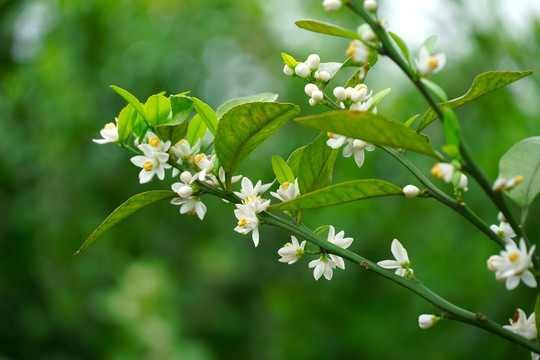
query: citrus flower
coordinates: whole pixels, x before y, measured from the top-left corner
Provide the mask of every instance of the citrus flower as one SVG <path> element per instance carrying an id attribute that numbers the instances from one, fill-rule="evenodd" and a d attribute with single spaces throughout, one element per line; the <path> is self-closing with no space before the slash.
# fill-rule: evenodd
<path id="1" fill-rule="evenodd" d="M 420 191 L 419 188 L 413 185 L 407 185 L 403 188 L 403 192 L 406 198 L 413 198 L 419 195 Z"/>
<path id="2" fill-rule="evenodd" d="M 344 147 L 343 152 L 343 157 L 349 157 L 354 154 L 354 158 L 356 163 L 359 168 L 363 165 L 365 157 L 364 150 L 372 152 L 371 151 L 375 150 L 375 146 L 366 142 L 362 140 L 349 138 L 348 140 L 348 144 Z"/>
<path id="3" fill-rule="evenodd" d="M 298 261 L 299 258 L 303 256 L 304 252 L 304 248 L 306 244 L 305 239 L 300 245 L 295 236 L 291 236 L 292 243 L 290 242 L 286 244 L 278 250 L 278 254 L 282 257 L 278 260 L 285 263 L 292 264 Z"/>
<path id="4" fill-rule="evenodd" d="M 299 188 L 298 185 L 298 178 L 297 180 L 296 178 L 294 183 L 285 182 L 278 188 L 277 192 L 270 192 L 271 195 L 284 202 L 287 201 L 291 200 L 299 196 L 300 194 Z"/>
<path id="5" fill-rule="evenodd" d="M 316 281 L 323 275 L 327 280 L 331 280 L 333 275 L 333 270 L 336 266 L 335 262 L 327 257 L 324 253 L 319 259 L 313 260 L 308 264 L 308 268 L 314 268 L 314 277 Z"/>
<path id="6" fill-rule="evenodd" d="M 423 314 L 419 316 L 418 321 L 419 327 L 422 329 L 426 329 L 431 327 L 435 325 L 441 318 L 435 315 L 431 314 Z"/>
<path id="7" fill-rule="evenodd" d="M 340 247 L 344 249 L 348 248 L 352 243 L 354 239 L 350 237 L 345 238 L 343 230 L 336 234 L 334 227 L 330 225 L 328 234 L 327 241 Z M 336 266 L 342 269 L 345 269 L 345 265 L 344 261 L 340 256 L 333 254 L 329 254 L 330 259 L 334 262 Z"/>
<path id="8" fill-rule="evenodd" d="M 194 161 L 195 165 L 201 170 L 193 175 L 191 182 L 193 182 L 198 179 L 200 181 L 204 181 L 206 176 L 212 174 L 214 170 L 214 166 L 216 158 L 216 155 L 212 155 L 209 159 L 204 153 L 200 153 L 195 156 Z"/>
<path id="9" fill-rule="evenodd" d="M 504 221 L 501 221 L 500 225 L 498 226 L 494 224 L 490 226 L 490 229 L 507 242 L 512 241 L 511 239 L 517 236 L 515 232 L 509 223 Z"/>
<path id="10" fill-rule="evenodd" d="M 154 133 L 149 132 L 149 142 L 138 145 L 138 148 L 143 151 L 143 155 L 134 156 L 129 160 L 135 165 L 142 168 L 141 172 L 139 174 L 140 183 L 142 184 L 150 181 L 156 174 L 160 180 L 163 180 L 165 175 L 165 169 L 172 168 L 167 162 L 169 158 L 169 154 L 167 152 L 170 146 L 170 141 L 164 142 L 160 141 L 158 137 L 153 134 Z"/>
<path id="11" fill-rule="evenodd" d="M 519 248 L 513 240 L 508 240 L 504 250 L 500 251 L 500 255 L 494 255 L 489 258 L 487 262 L 488 269 L 495 272 L 496 279 L 499 281 L 505 281 L 505 284 L 508 290 L 512 290 L 517 287 L 521 279 L 528 287 L 536 287 L 537 283 L 535 277 L 528 269 L 532 267 L 532 255 L 535 251 L 536 245 L 531 246 L 530 250 L 528 252 L 527 250 L 525 242 L 522 237 L 520 240 Z"/>
<path id="12" fill-rule="evenodd" d="M 391 245 L 391 251 L 395 258 L 395 260 L 386 260 L 380 261 L 376 264 L 387 269 L 396 269 L 395 274 L 399 276 L 404 277 L 409 274 L 413 274 L 413 270 L 409 267 L 410 263 L 406 249 L 402 245 L 397 239 L 394 239 Z"/>
<path id="13" fill-rule="evenodd" d="M 436 163 L 431 170 L 431 174 L 437 178 L 442 180 L 446 182 L 447 183 L 451 182 L 455 171 L 455 166 L 449 163 Z"/>
<path id="14" fill-rule="evenodd" d="M 326 12 L 332 12 L 336 11 L 340 9 L 342 5 L 342 1 L 340 0 L 324 0 L 322 4 Z"/>
<path id="15" fill-rule="evenodd" d="M 197 214 L 201 221 L 204 217 L 207 210 L 206 206 L 202 203 L 198 197 L 190 196 L 186 198 L 179 197 L 171 199 L 171 204 L 176 205 L 180 205 L 180 213 L 183 214 L 187 213 L 188 215 L 192 215 Z"/>
<path id="16" fill-rule="evenodd" d="M 535 315 L 534 311 L 528 318 L 522 309 L 518 308 L 515 313 L 514 316 L 510 321 L 510 325 L 505 325 L 502 327 L 514 333 L 522 336 L 529 340 L 535 340 L 537 337 L 537 331 L 536 326 Z"/>
<path id="17" fill-rule="evenodd" d="M 118 120 L 119 119 L 115 118 L 115 123 L 111 122 L 106 124 L 102 130 L 100 132 L 101 137 L 102 135 L 102 139 L 93 139 L 93 142 L 100 144 L 110 143 L 113 142 L 117 142 L 119 138 L 117 126 L 116 124 Z"/>
<path id="18" fill-rule="evenodd" d="M 241 192 L 234 192 L 241 200 L 245 200 L 251 195 L 257 197 L 260 193 L 264 193 L 272 184 L 264 184 L 263 186 L 260 180 L 259 180 L 254 187 L 250 179 L 243 176 L 241 184 Z"/>
<path id="19" fill-rule="evenodd" d="M 427 77 L 437 72 L 445 66 L 446 60 L 446 56 L 443 52 L 435 55 L 430 55 L 428 49 L 424 46 L 422 46 L 419 52 L 419 56 L 415 60 L 415 64 L 422 77 Z"/>

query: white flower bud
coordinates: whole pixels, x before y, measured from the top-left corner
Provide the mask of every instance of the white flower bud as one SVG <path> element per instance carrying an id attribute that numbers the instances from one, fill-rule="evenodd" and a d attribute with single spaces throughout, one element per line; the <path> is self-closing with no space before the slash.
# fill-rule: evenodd
<path id="1" fill-rule="evenodd" d="M 191 182 L 192 176 L 190 172 L 188 171 L 183 171 L 180 176 L 180 180 L 185 184 L 189 184 Z"/>
<path id="2" fill-rule="evenodd" d="M 324 0 L 322 4 L 326 12 L 332 12 L 336 11 L 340 9 L 342 5 L 342 1 L 340 0 Z"/>
<path id="3" fill-rule="evenodd" d="M 499 191 L 506 187 L 507 183 L 507 179 L 503 177 L 498 177 L 500 178 L 497 178 L 493 185 L 492 189 L 495 191 Z"/>
<path id="4" fill-rule="evenodd" d="M 183 185 L 185 186 L 181 186 L 178 191 L 178 195 L 183 198 L 186 199 L 192 195 L 193 193 L 193 188 L 189 185 Z"/>
<path id="5" fill-rule="evenodd" d="M 314 91 L 311 96 L 314 101 L 318 102 L 323 100 L 324 96 L 323 92 L 317 89 L 317 90 Z"/>
<path id="6" fill-rule="evenodd" d="M 355 89 L 351 87 L 347 87 L 345 90 L 346 94 L 346 98 L 352 98 L 356 92 L 356 90 Z"/>
<path id="7" fill-rule="evenodd" d="M 506 218 L 502 212 L 499 212 L 497 216 L 497 217 L 500 223 L 501 222 L 508 222 Z"/>
<path id="8" fill-rule="evenodd" d="M 468 180 L 466 176 L 467 175 L 462 174 L 459 181 L 458 187 L 464 190 L 464 191 L 468 191 Z"/>
<path id="9" fill-rule="evenodd" d="M 417 196 L 420 192 L 419 188 L 413 185 L 408 185 L 403 188 L 403 192 L 406 198 L 413 198 Z"/>
<path id="10" fill-rule="evenodd" d="M 333 91 L 334 96 L 339 100 L 342 101 L 346 99 L 346 92 L 344 88 L 345 87 L 340 86 L 338 87 L 336 87 Z"/>
<path id="11" fill-rule="evenodd" d="M 319 67 L 320 63 L 320 59 L 319 55 L 315 54 L 310 54 L 312 55 L 309 55 L 306 61 L 306 63 L 309 69 L 312 70 L 317 70 Z"/>
<path id="12" fill-rule="evenodd" d="M 362 40 L 366 42 L 371 42 L 377 39 L 377 37 L 376 35 L 371 28 L 364 31 L 361 36 Z"/>
<path id="13" fill-rule="evenodd" d="M 366 97 L 367 93 L 367 87 L 363 84 L 359 84 L 354 88 L 354 92 L 353 93 L 351 96 L 351 100 L 355 103 L 357 103 L 361 101 Z"/>
<path id="14" fill-rule="evenodd" d="M 364 3 L 364 7 L 366 11 L 372 12 L 376 10 L 377 8 L 377 2 L 374 0 L 365 0 Z"/>
<path id="15" fill-rule="evenodd" d="M 310 98 L 309 101 L 310 106 L 314 106 L 317 105 L 317 101 L 316 101 L 312 98 Z"/>
<path id="16" fill-rule="evenodd" d="M 311 74 L 311 70 L 309 68 L 305 63 L 299 63 L 294 70 L 296 74 L 297 75 L 302 78 L 306 78 Z"/>
<path id="17" fill-rule="evenodd" d="M 328 82 L 331 78 L 331 74 L 326 71 L 316 71 L 315 74 L 315 79 L 325 82 Z"/>
<path id="18" fill-rule="evenodd" d="M 294 75 L 294 71 L 285 64 L 283 70 L 284 73 L 288 76 L 292 76 Z"/>
<path id="19" fill-rule="evenodd" d="M 319 89 L 316 84 L 310 83 L 306 85 L 304 89 L 305 93 L 309 96 L 312 97 L 313 92 L 318 91 Z"/>
<path id="20" fill-rule="evenodd" d="M 419 316 L 418 320 L 419 326 L 421 329 L 425 329 L 429 328 L 433 326 L 437 323 L 438 318 L 435 315 L 431 314 L 423 314 Z"/>

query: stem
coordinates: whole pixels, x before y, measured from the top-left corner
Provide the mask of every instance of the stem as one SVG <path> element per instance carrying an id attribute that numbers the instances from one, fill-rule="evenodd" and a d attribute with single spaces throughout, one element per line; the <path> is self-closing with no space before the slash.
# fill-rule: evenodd
<path id="1" fill-rule="evenodd" d="M 473 313 L 457 306 L 451 303 L 438 295 L 416 278 L 406 278 L 395 275 L 390 271 L 381 267 L 367 259 L 349 250 L 340 247 L 325 240 L 301 223 L 290 221 L 268 213 L 260 213 L 267 224 L 275 226 L 289 231 L 299 237 L 305 238 L 312 243 L 332 253 L 342 257 L 365 268 L 399 285 L 404 287 L 423 298 L 441 310 L 448 318 L 464 322 L 490 332 L 496 335 L 528 349 L 536 353 L 540 353 L 540 345 L 539 345 L 505 329 L 500 325 L 489 319 L 481 313 Z"/>

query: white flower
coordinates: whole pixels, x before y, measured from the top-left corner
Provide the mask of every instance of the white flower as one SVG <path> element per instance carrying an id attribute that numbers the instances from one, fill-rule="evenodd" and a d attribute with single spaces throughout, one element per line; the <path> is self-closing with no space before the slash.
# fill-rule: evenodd
<path id="1" fill-rule="evenodd" d="M 353 88 L 352 87 L 351 95 L 350 97 L 353 102 L 356 103 L 360 102 L 367 98 L 371 97 L 371 93 L 368 97 L 368 89 L 366 85 L 364 84 L 358 84 L 358 85 Z M 349 89 L 351 88 L 346 88 Z"/>
<path id="2" fill-rule="evenodd" d="M 446 61 L 446 56 L 443 52 L 432 56 L 429 52 L 425 46 L 422 46 L 419 52 L 419 56 L 415 60 L 415 64 L 418 70 L 422 76 L 428 76 L 439 71 L 445 65 Z"/>
<path id="3" fill-rule="evenodd" d="M 115 118 L 116 123 L 111 122 L 105 125 L 103 129 L 100 132 L 101 137 L 102 135 L 102 139 L 93 139 L 93 142 L 100 144 L 110 143 L 113 142 L 117 142 L 119 138 L 117 126 L 116 124 L 118 120 Z"/>
<path id="4" fill-rule="evenodd" d="M 368 62 L 369 58 L 370 50 L 362 41 L 358 40 L 352 40 L 349 45 L 346 51 L 346 55 L 351 57 L 355 63 L 364 63 Z"/>
<path id="5" fill-rule="evenodd" d="M 524 180 L 523 176 L 519 175 L 517 175 L 508 180 L 504 177 L 500 177 L 496 179 L 493 186 L 493 190 L 499 192 L 497 191 L 506 190 L 510 190 Z"/>
<path id="6" fill-rule="evenodd" d="M 317 85 L 313 83 L 308 83 L 304 88 L 305 93 L 309 96 L 312 97 L 313 92 L 318 91 L 319 89 Z"/>
<path id="7" fill-rule="evenodd" d="M 270 192 L 271 195 L 284 202 L 287 201 L 291 200 L 299 196 L 300 194 L 298 183 L 299 182 L 296 178 L 294 184 L 288 182 L 284 182 L 278 189 L 276 194 L 276 192 Z"/>
<path id="8" fill-rule="evenodd" d="M 214 186 L 220 186 L 220 181 L 224 186 L 226 183 L 225 171 L 223 167 L 219 167 L 221 168 L 218 170 L 219 182 L 217 177 L 213 174 L 209 174 L 209 179 L 206 180 L 206 184 L 207 183 Z M 242 177 L 242 175 L 238 175 L 236 176 L 232 176 L 231 180 L 231 184 L 234 183 L 238 182 Z"/>
<path id="9" fill-rule="evenodd" d="M 296 74 L 297 75 L 302 78 L 306 78 L 311 74 L 311 70 L 309 68 L 307 64 L 303 63 L 299 63 L 295 68 L 294 70 Z"/>
<path id="10" fill-rule="evenodd" d="M 502 327 L 514 333 L 522 336 L 529 340 L 535 340 L 537 337 L 537 331 L 536 326 L 535 315 L 534 311 L 528 318 L 522 309 L 518 308 L 515 313 L 513 319 L 510 319 L 510 325 L 505 325 Z"/>
<path id="11" fill-rule="evenodd" d="M 324 82 L 328 82 L 331 78 L 331 74 L 326 71 L 316 71 L 314 75 L 315 79 Z"/>
<path id="12" fill-rule="evenodd" d="M 289 66 L 285 64 L 283 70 L 284 73 L 288 76 L 293 76 L 294 74 L 294 70 L 292 70 Z"/>
<path id="13" fill-rule="evenodd" d="M 437 323 L 440 318 L 432 314 L 423 314 L 419 316 L 418 320 L 419 326 L 421 329 L 425 329 L 429 328 L 433 326 Z"/>
<path id="14" fill-rule="evenodd" d="M 206 176 L 212 174 L 214 170 L 214 166 L 216 158 L 216 155 L 212 155 L 209 159 L 204 153 L 200 153 L 195 156 L 195 164 L 200 170 L 199 172 L 193 175 L 191 182 L 193 182 L 198 179 L 200 181 L 204 181 Z"/>
<path id="15" fill-rule="evenodd" d="M 310 105 L 313 106 L 317 104 L 319 102 L 323 100 L 324 96 L 323 92 L 314 84 L 310 83 L 305 86 L 304 90 L 307 95 L 311 97 L 309 101 Z"/>
<path id="16" fill-rule="evenodd" d="M 193 193 L 193 189 L 191 185 L 186 184 L 182 183 L 175 183 L 173 184 L 172 185 L 172 190 L 177 193 L 180 197 L 180 198 L 185 199 L 189 198 Z"/>
<path id="17" fill-rule="evenodd" d="M 308 268 L 314 268 L 314 277 L 317 281 L 324 273 L 324 277 L 328 280 L 331 280 L 333 275 L 333 270 L 336 266 L 336 263 L 332 260 L 327 258 L 324 253 L 319 259 L 313 260 L 308 264 Z"/>
<path id="18" fill-rule="evenodd" d="M 334 227 L 330 225 L 328 234 L 327 241 L 340 247 L 344 249 L 348 248 L 352 243 L 354 239 L 351 237 L 344 238 L 344 232 L 343 230 L 336 234 Z M 345 264 L 343 259 L 339 256 L 333 254 L 329 254 L 330 259 L 336 264 L 336 266 L 342 269 L 345 269 Z"/>
<path id="19" fill-rule="evenodd" d="M 283 263 L 294 264 L 301 257 L 303 256 L 304 252 L 304 248 L 306 244 L 305 239 L 300 245 L 295 236 L 291 236 L 292 243 L 288 243 L 278 250 L 278 254 L 282 257 L 278 260 Z"/>
<path id="20" fill-rule="evenodd" d="M 540 356 L 540 354 L 539 354 L 532 352 L 531 351 L 531 356 L 532 360 L 539 360 Z"/>
<path id="21" fill-rule="evenodd" d="M 461 176 L 457 187 L 463 190 L 464 191 L 468 191 L 468 180 L 465 174 L 461 174 Z"/>
<path id="22" fill-rule="evenodd" d="M 504 221 L 501 221 L 500 225 L 498 226 L 494 224 L 490 226 L 490 229 L 494 232 L 500 237 L 504 239 L 505 241 L 510 242 L 512 238 L 516 237 L 516 234 L 510 224 Z"/>
<path id="23" fill-rule="evenodd" d="M 380 261 L 376 264 L 387 269 L 397 269 L 395 273 L 399 276 L 404 277 L 410 272 L 410 274 L 413 274 L 413 270 L 409 267 L 410 263 L 406 249 L 402 245 L 397 239 L 394 239 L 391 245 L 391 251 L 395 258 L 395 260 L 386 260 Z"/>
<path id="24" fill-rule="evenodd" d="M 346 99 L 347 98 L 347 94 L 344 87 L 340 86 L 338 87 L 336 87 L 333 91 L 334 96 L 340 101 L 342 101 Z"/>
<path id="25" fill-rule="evenodd" d="M 243 176 L 241 184 L 242 187 L 240 192 L 233 192 L 242 200 L 246 200 L 250 196 L 257 197 L 260 193 L 264 193 L 272 184 L 264 184 L 263 186 L 260 180 L 259 180 L 254 187 L 250 179 Z"/>
<path id="26" fill-rule="evenodd" d="M 453 165 L 449 163 L 436 163 L 431 170 L 431 174 L 436 177 L 436 178 L 441 179 L 447 183 L 451 182 L 455 171 L 455 169 Z"/>
<path id="27" fill-rule="evenodd" d="M 521 279 L 528 287 L 536 287 L 537 283 L 533 274 L 528 270 L 532 265 L 532 255 L 535 251 L 536 245 L 532 245 L 528 253 L 524 239 L 521 238 L 519 248 L 513 240 L 508 240 L 504 250 L 500 251 L 500 255 L 494 255 L 489 258 L 487 262 L 487 265 L 490 270 L 495 272 L 496 279 L 499 281 L 504 281 L 508 290 L 512 290 L 517 287 Z"/>
<path id="28" fill-rule="evenodd" d="M 200 144 L 200 140 L 197 141 L 195 145 L 191 146 L 187 140 L 183 139 L 177 142 L 173 147 L 172 145 L 170 149 L 178 158 L 177 163 L 181 165 L 187 159 L 191 159 L 194 154 L 199 151 Z M 172 173 L 172 177 L 176 177 L 180 171 L 179 169 L 173 167 Z"/>
<path id="29" fill-rule="evenodd" d="M 169 150 L 171 143 L 170 141 L 162 142 L 153 132 L 147 132 L 148 139 L 148 143 L 145 143 L 138 145 L 138 148 L 143 151 L 144 155 L 150 156 L 150 154 L 154 154 L 165 153 Z"/>
<path id="30" fill-rule="evenodd" d="M 259 235 L 258 231 L 259 221 L 256 210 L 252 206 L 243 204 L 236 204 L 237 209 L 234 210 L 234 214 L 238 220 L 237 226 L 234 230 L 244 235 L 245 235 L 252 231 L 252 237 L 255 247 L 257 247 L 259 242 Z"/>
<path id="31" fill-rule="evenodd" d="M 141 172 L 139 174 L 140 182 L 141 184 L 149 182 L 153 177 L 155 173 L 161 181 L 163 180 L 165 175 L 165 169 L 172 168 L 167 162 L 169 158 L 169 154 L 167 152 L 170 146 L 170 141 L 163 143 L 153 134 L 149 132 L 151 136 L 148 144 L 144 143 L 139 145 L 138 148 L 143 151 L 143 155 L 134 156 L 129 160 L 135 165 L 142 168 Z"/>
<path id="32" fill-rule="evenodd" d="M 346 141 L 347 143 L 347 137 L 345 136 L 329 132 L 327 134 L 329 138 L 326 143 L 330 147 L 334 149 L 339 149 Z"/>
<path id="33" fill-rule="evenodd" d="M 508 222 L 506 218 L 502 212 L 498 212 L 497 219 L 501 222 Z"/>
<path id="34" fill-rule="evenodd" d="M 340 9 L 342 5 L 342 1 L 340 0 L 324 0 L 322 4 L 326 12 L 332 12 L 336 11 Z"/>
<path id="35" fill-rule="evenodd" d="M 362 140 L 349 138 L 348 140 L 348 144 L 344 147 L 343 152 L 343 157 L 349 157 L 354 153 L 354 158 L 356 163 L 359 168 L 363 166 L 365 156 L 364 154 L 364 150 L 371 151 L 375 150 L 375 146 L 366 142 Z"/>
<path id="36" fill-rule="evenodd" d="M 377 37 L 376 35 L 371 28 L 369 29 L 365 29 L 367 30 L 363 31 L 361 37 L 363 41 L 367 42 L 371 42 L 377 39 Z"/>
<path id="37" fill-rule="evenodd" d="M 320 64 L 320 59 L 319 55 L 315 54 L 310 54 L 307 59 L 306 62 L 306 64 L 311 71 L 316 70 L 319 68 Z"/>
<path id="38" fill-rule="evenodd" d="M 365 10 L 371 12 L 375 11 L 377 8 L 377 2 L 374 0 L 365 0 L 363 5 L 364 5 Z"/>
<path id="39" fill-rule="evenodd" d="M 197 214 L 201 221 L 204 217 L 207 210 L 206 206 L 202 203 L 198 197 L 194 197 L 190 196 L 190 197 L 184 199 L 180 197 L 174 198 L 171 200 L 171 204 L 176 205 L 180 205 L 180 213 L 183 214 L 187 213 L 188 215 L 192 215 Z"/>
<path id="40" fill-rule="evenodd" d="M 420 191 L 419 188 L 413 185 L 407 185 L 403 188 L 403 192 L 406 198 L 413 198 L 419 195 Z"/>

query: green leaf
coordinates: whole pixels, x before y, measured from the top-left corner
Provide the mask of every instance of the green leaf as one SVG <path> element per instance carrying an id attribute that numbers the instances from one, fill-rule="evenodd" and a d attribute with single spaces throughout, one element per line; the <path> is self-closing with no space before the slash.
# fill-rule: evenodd
<path id="1" fill-rule="evenodd" d="M 334 165 L 339 149 L 333 149 L 326 144 L 328 137 L 323 131 L 313 142 L 306 146 L 301 157 L 298 170 L 298 181 L 299 189 L 301 194 L 306 194 L 315 190 L 328 186 L 331 182 Z"/>
<path id="2" fill-rule="evenodd" d="M 191 115 L 193 111 L 193 103 L 190 97 L 180 96 L 176 95 L 169 98 L 171 106 L 172 114 L 171 123 L 180 123 L 188 119 Z"/>
<path id="3" fill-rule="evenodd" d="M 456 158 L 460 155 L 459 147 L 453 144 L 446 144 L 441 147 L 444 152 L 450 156 Z"/>
<path id="4" fill-rule="evenodd" d="M 299 113 L 299 107 L 293 104 L 285 104 L 273 102 L 254 102 L 239 105 L 226 112 L 218 123 L 218 129 L 215 140 L 215 151 L 223 167 L 228 174 L 232 175 L 241 163 L 251 152 L 280 128 L 292 117 Z"/>
<path id="5" fill-rule="evenodd" d="M 271 159 L 273 169 L 277 179 L 281 185 L 286 182 L 293 183 L 295 182 L 295 177 L 292 170 L 287 164 L 280 156 L 274 155 Z"/>
<path id="6" fill-rule="evenodd" d="M 406 149 L 431 156 L 437 159 L 439 158 L 426 136 L 419 134 L 407 127 L 402 123 L 373 113 L 343 110 L 339 110 L 311 116 L 295 119 L 300 124 L 320 130 L 328 131 L 345 136 L 363 140 L 370 143 L 381 146 L 387 146 Z"/>
<path id="7" fill-rule="evenodd" d="M 525 207 L 529 206 L 540 192 L 540 136 L 536 136 L 525 139 L 512 146 L 500 159 L 499 168 L 499 177 L 503 177 L 509 180 L 518 175 L 523 176 L 523 182 L 517 185 L 507 193 L 511 199 L 519 205 Z"/>
<path id="8" fill-rule="evenodd" d="M 188 127 L 186 138 L 189 144 L 192 146 L 198 141 L 202 139 L 206 133 L 207 129 L 206 125 L 199 114 L 196 114 L 191 120 Z"/>
<path id="9" fill-rule="evenodd" d="M 416 115 L 415 115 L 410 118 L 405 122 L 405 126 L 408 127 L 410 127 L 413 122 L 421 115 L 418 114 Z"/>
<path id="10" fill-rule="evenodd" d="M 304 210 L 316 208 L 332 206 L 355 201 L 385 196 L 402 196 L 403 192 L 401 188 L 385 181 L 373 179 L 365 180 L 354 180 L 331 186 L 325 187 L 309 193 L 301 195 L 293 200 L 273 205 L 268 208 L 268 211 L 289 211 Z"/>
<path id="11" fill-rule="evenodd" d="M 403 55 L 405 60 L 410 64 L 410 53 L 408 48 L 404 41 L 397 35 L 396 34 L 392 32 L 388 32 L 388 33 L 394 41 L 401 51 Z"/>
<path id="12" fill-rule="evenodd" d="M 218 119 L 216 115 L 210 106 L 200 100 L 196 98 L 192 97 L 193 104 L 197 112 L 205 123 L 208 129 L 214 135 L 216 134 L 216 130 L 218 121 Z"/>
<path id="13" fill-rule="evenodd" d="M 343 67 L 343 63 L 335 62 L 330 62 L 326 63 L 320 63 L 319 70 L 320 71 L 325 71 L 329 73 L 331 78 Z"/>
<path id="14" fill-rule="evenodd" d="M 456 116 L 454 112 L 451 108 L 447 107 L 444 110 L 444 133 L 447 144 L 452 145 L 456 147 L 460 147 L 461 133 L 461 129 Z"/>
<path id="15" fill-rule="evenodd" d="M 144 119 L 146 119 L 146 115 L 144 106 L 135 96 L 128 92 L 128 91 L 116 86 L 112 85 L 109 87 L 112 89 L 121 96 L 130 104 L 136 109 L 143 118 Z"/>
<path id="16" fill-rule="evenodd" d="M 160 125 L 155 128 L 157 132 L 162 141 L 170 140 L 173 145 L 174 145 L 185 137 L 187 133 L 189 123 L 186 119 L 174 121 L 176 122 Z"/>
<path id="17" fill-rule="evenodd" d="M 471 87 L 466 94 L 462 96 L 439 105 L 446 105 L 453 109 L 468 103 L 480 97 L 532 74 L 532 71 L 515 72 L 509 71 L 494 71 L 481 74 L 476 77 Z M 436 112 L 431 107 L 423 117 L 417 130 L 418 131 L 422 130 L 434 120 L 438 117 Z"/>
<path id="18" fill-rule="evenodd" d="M 356 39 L 361 40 L 360 35 L 354 31 L 342 28 L 332 24 L 317 21 L 313 20 L 300 20 L 295 22 L 296 25 L 301 28 L 310 31 L 340 37 L 352 39 Z"/>
<path id="19" fill-rule="evenodd" d="M 422 45 L 423 46 L 428 50 L 429 54 L 433 54 L 434 53 L 437 46 L 439 40 L 439 36 L 437 35 L 433 35 L 426 39 Z"/>
<path id="20" fill-rule="evenodd" d="M 369 65 L 365 65 L 357 69 L 356 72 L 353 74 L 344 87 L 346 88 L 349 87 L 353 87 L 353 88 L 359 84 L 363 83 L 365 78 L 367 74 L 367 69 L 369 69 Z"/>
<path id="21" fill-rule="evenodd" d="M 138 194 L 130 198 L 111 213 L 83 244 L 75 254 L 78 255 L 90 246 L 95 240 L 109 229 L 121 221 L 137 211 L 147 206 L 162 200 L 173 198 L 178 196 L 174 191 L 154 190 Z"/>
<path id="22" fill-rule="evenodd" d="M 287 161 L 287 164 L 291 169 L 295 178 L 299 177 L 298 176 L 298 170 L 300 162 L 301 157 L 306 147 L 307 146 L 302 146 L 294 151 L 289 157 Z"/>
<path id="23" fill-rule="evenodd" d="M 298 63 L 293 57 L 285 53 L 281 53 L 281 55 L 285 63 L 290 69 L 294 70 Z"/>
<path id="24" fill-rule="evenodd" d="M 426 88 L 427 88 L 437 97 L 439 101 L 447 101 L 448 99 L 446 92 L 437 84 L 425 78 L 420 78 L 420 80 Z"/>
<path id="25" fill-rule="evenodd" d="M 539 293 L 536 299 L 534 311 L 535 315 L 535 319 L 540 319 L 540 293 Z M 535 322 L 537 333 L 538 334 L 540 334 L 540 321 L 536 322 L 535 320 Z"/>
<path id="26" fill-rule="evenodd" d="M 130 103 L 123 108 L 118 117 L 118 127 L 119 143 L 123 143 L 129 136 L 133 130 L 133 127 L 136 123 L 139 116 L 138 112 L 135 109 Z"/>
<path id="27" fill-rule="evenodd" d="M 148 99 L 144 106 L 146 111 L 147 118 L 148 124 L 154 127 L 159 125 L 167 123 L 171 111 L 171 107 L 170 100 L 166 97 L 162 95 L 151 95 Z"/>
<path id="28" fill-rule="evenodd" d="M 330 226 L 328 225 L 323 225 L 321 226 L 314 230 L 314 231 L 316 234 L 320 234 L 329 229 Z"/>
<path id="29" fill-rule="evenodd" d="M 373 95 L 372 100 L 373 98 L 372 103 L 368 111 L 372 111 L 376 106 L 391 90 L 391 88 L 387 88 L 385 89 L 380 91 Z"/>
<path id="30" fill-rule="evenodd" d="M 236 98 L 229 100 L 224 103 L 217 109 L 216 113 L 218 118 L 221 118 L 227 111 L 236 106 L 244 103 L 255 102 L 273 102 L 277 99 L 278 95 L 274 93 L 268 92 L 257 94 L 249 96 Z"/>

